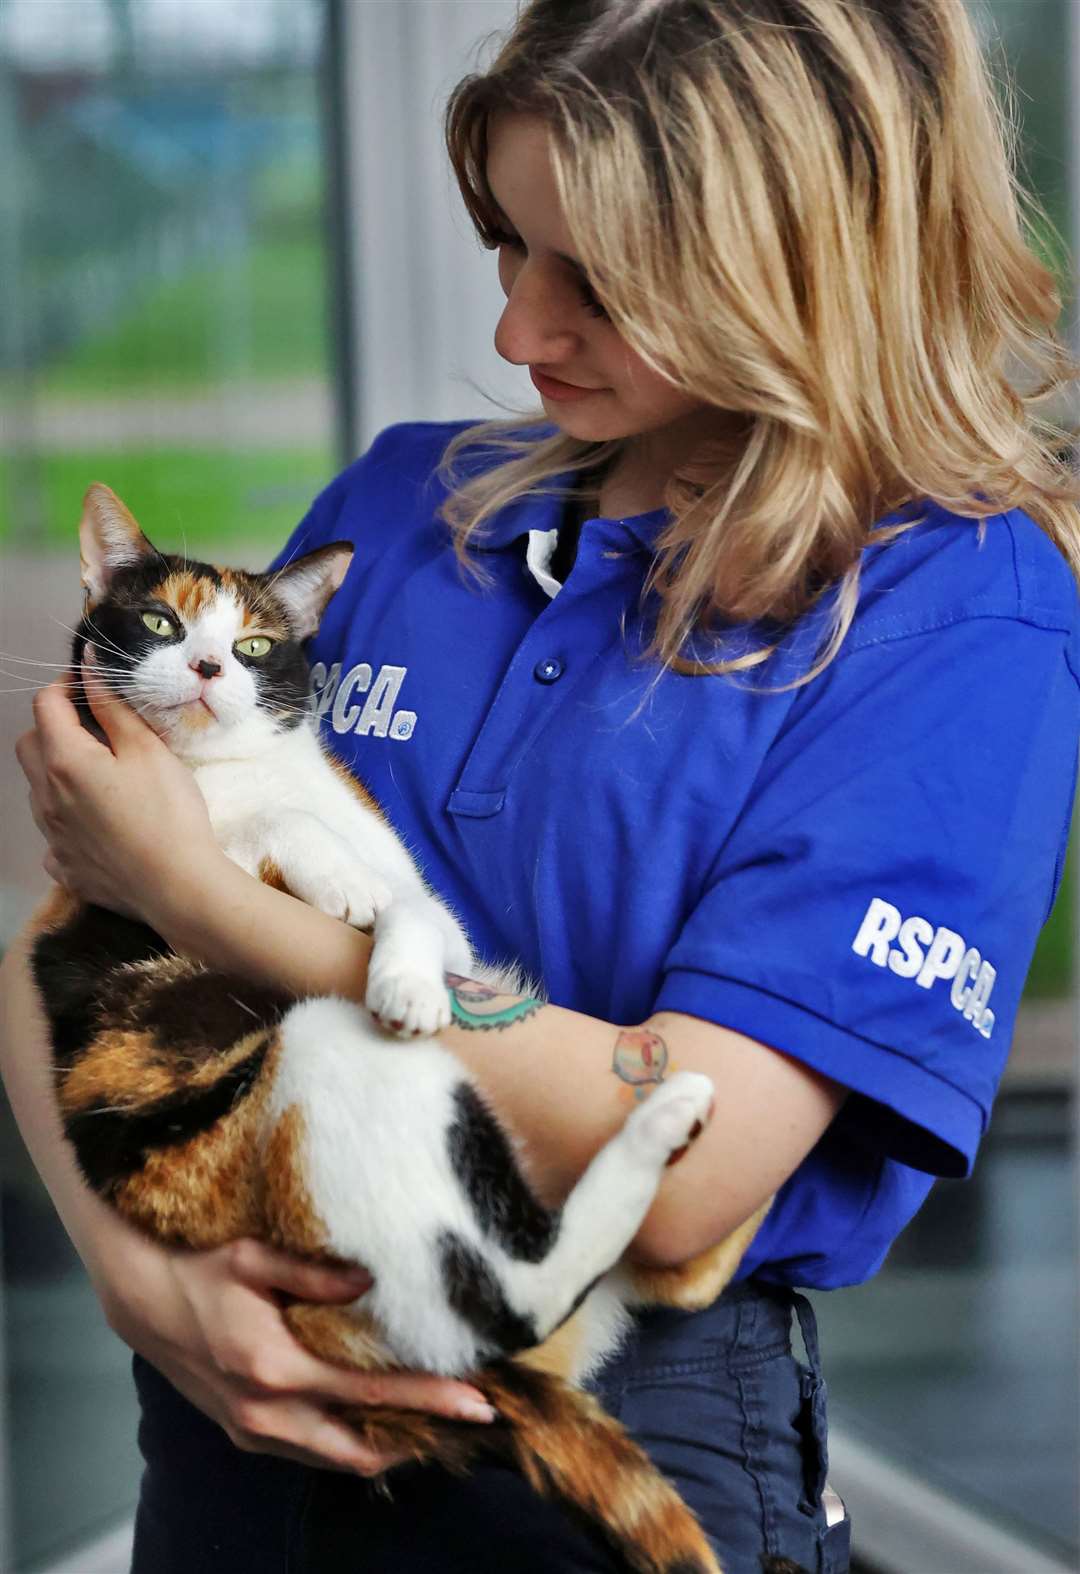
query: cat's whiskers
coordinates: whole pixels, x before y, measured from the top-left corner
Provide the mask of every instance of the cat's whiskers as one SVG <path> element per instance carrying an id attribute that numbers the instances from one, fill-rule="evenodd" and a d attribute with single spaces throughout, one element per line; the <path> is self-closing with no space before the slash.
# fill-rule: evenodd
<path id="1" fill-rule="evenodd" d="M 21 657 L 14 654 L 0 651 L 0 661 L 8 662 L 22 665 L 35 666 L 63 671 L 70 669 L 70 662 L 60 663 L 47 662 L 39 659 Z"/>
<path id="2" fill-rule="evenodd" d="M 127 660 L 128 656 L 126 652 L 98 630 L 92 621 L 92 617 L 88 616 L 85 621 L 87 626 L 92 630 L 94 636 L 93 643 L 95 647 L 108 649 Z M 80 631 L 52 616 L 51 621 L 75 637 L 80 637 Z"/>

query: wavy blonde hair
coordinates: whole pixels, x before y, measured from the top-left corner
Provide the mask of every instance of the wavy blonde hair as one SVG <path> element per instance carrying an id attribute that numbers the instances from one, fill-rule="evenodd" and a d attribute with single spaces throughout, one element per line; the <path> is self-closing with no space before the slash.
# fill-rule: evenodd
<path id="1" fill-rule="evenodd" d="M 479 238 L 493 248 L 504 223 L 485 179 L 489 118 L 502 110 L 542 116 L 549 128 L 553 171 L 569 230 L 592 287 L 622 337 L 655 371 L 717 410 L 717 437 L 670 477 L 663 498 L 673 517 L 660 536 L 645 588 L 660 597 L 650 654 L 675 671 L 729 671 L 766 662 L 782 631 L 831 589 L 829 633 L 803 683 L 835 657 L 857 608 L 860 555 L 883 516 L 901 513 L 874 541 L 908 530 L 927 499 L 976 520 L 1020 505 L 1036 519 L 1080 576 L 1080 481 L 1070 467 L 1069 433 L 1038 412 L 1080 374 L 1055 327 L 1062 308 L 1056 281 L 1028 240 L 1039 227 L 1056 236 L 1048 216 L 1018 180 L 1011 95 L 998 102 L 962 0 L 577 0 L 530 0 L 488 70 L 460 81 L 445 109 L 446 147 Z M 537 414 L 477 423 L 451 440 L 439 470 L 452 489 L 441 510 L 465 563 L 487 520 L 516 497 L 552 491 L 551 478 L 573 473 L 572 496 L 595 498 L 601 473 L 632 438 L 595 444 L 560 433 L 537 440 Z M 732 622 L 757 626 L 751 650 L 706 666 L 686 655 L 696 636 Z M 465 475 L 457 462 L 477 444 L 501 461 Z"/>

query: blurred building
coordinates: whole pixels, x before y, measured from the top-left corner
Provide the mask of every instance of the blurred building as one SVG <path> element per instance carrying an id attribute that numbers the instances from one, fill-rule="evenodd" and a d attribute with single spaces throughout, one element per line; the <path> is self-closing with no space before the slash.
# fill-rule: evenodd
<path id="1" fill-rule="evenodd" d="M 446 93 L 515 14 L 511 0 L 2 0 L 0 37 L 0 948 L 42 892 L 41 850 L 11 751 L 35 687 L 64 659 L 78 600 L 75 531 L 83 488 L 95 477 L 111 483 L 162 546 L 258 566 L 269 559 L 323 483 L 390 421 L 478 416 L 535 406 L 531 383 L 497 357 L 490 341 L 502 300 L 492 262 L 478 248 L 452 185 L 438 124 Z M 1078 1568 L 1076 1184 L 1074 1131 L 1076 970 L 1071 877 L 1038 952 L 1004 1090 L 972 1181 L 939 1185 L 874 1282 L 817 1298 L 833 1414 L 832 1482 L 851 1507 L 859 1558 L 884 1574 L 1044 1574 Z M 0 1568 L 28 1574 L 122 1570 L 140 1469 L 127 1350 L 110 1334 L 4 1107 L 0 1174 Z M 1075 235 L 1080 174 L 1080 9 L 1073 0 L 970 0 L 989 51 L 1018 81 L 1027 173 L 1061 235 Z M 1071 295 L 1075 283 L 1051 228 L 1036 237 Z"/>

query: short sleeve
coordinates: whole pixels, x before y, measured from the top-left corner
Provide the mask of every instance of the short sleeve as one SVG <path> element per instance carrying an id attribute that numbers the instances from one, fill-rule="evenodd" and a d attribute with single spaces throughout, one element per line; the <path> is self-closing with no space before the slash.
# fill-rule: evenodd
<path id="1" fill-rule="evenodd" d="M 1020 996 L 1036 940 L 1060 880 L 1075 784 L 1080 710 L 1066 631 L 1009 617 L 975 617 L 913 636 L 875 642 L 842 655 L 800 692 L 766 758 L 740 817 L 709 869 L 699 901 L 666 958 L 663 982 L 654 1009 L 687 1013 L 730 1027 L 798 1059 L 852 1089 L 844 1124 L 884 1156 L 937 1175 L 968 1173 L 1007 1055 Z"/>

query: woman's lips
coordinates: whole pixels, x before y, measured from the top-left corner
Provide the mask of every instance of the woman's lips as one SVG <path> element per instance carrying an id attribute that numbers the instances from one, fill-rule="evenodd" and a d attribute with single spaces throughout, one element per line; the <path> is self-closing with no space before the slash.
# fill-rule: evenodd
<path id="1" fill-rule="evenodd" d="M 604 390 L 575 385 L 552 378 L 540 373 L 534 369 L 530 369 L 530 377 L 538 391 L 545 397 L 555 401 L 569 401 L 586 398 Z"/>

